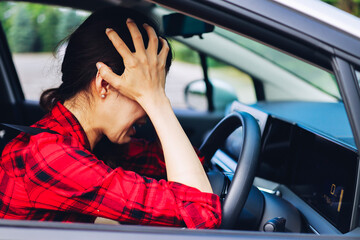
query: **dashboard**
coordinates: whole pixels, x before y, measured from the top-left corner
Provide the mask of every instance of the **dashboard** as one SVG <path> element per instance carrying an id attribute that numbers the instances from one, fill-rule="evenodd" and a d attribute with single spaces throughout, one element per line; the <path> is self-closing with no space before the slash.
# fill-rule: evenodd
<path id="1" fill-rule="evenodd" d="M 248 106 L 235 102 L 231 107 L 230 111 L 246 111 L 253 115 L 258 121 L 262 135 L 262 146 L 260 156 L 260 164 L 257 177 L 285 186 L 314 211 L 325 219 L 341 233 L 350 231 L 355 209 L 354 204 L 356 200 L 356 188 L 358 167 L 358 156 L 356 148 L 348 141 L 349 137 L 333 137 L 336 130 L 331 129 L 326 134 L 324 125 L 321 130 L 299 120 L 292 119 L 284 114 L 269 113 L 262 109 L 263 106 Z M 240 138 L 241 128 L 229 137 L 223 148 L 224 153 L 236 161 L 241 149 L 241 141 L 235 141 Z M 343 121 L 338 123 L 347 125 Z M 297 111 L 303 111 L 298 107 Z M 327 116 L 323 116 L 325 122 Z M 316 121 L 321 122 L 318 118 Z M 307 217 L 305 213 L 305 221 Z"/>
<path id="2" fill-rule="evenodd" d="M 314 209 L 317 211 L 343 233 L 349 232 L 355 194 L 356 176 L 358 164 L 357 153 L 353 150 L 336 142 L 302 127 L 297 125 L 287 123 L 281 120 L 270 117 L 267 131 L 265 132 L 261 158 L 264 170 L 260 170 L 260 176 L 283 184 L 287 186 L 296 194 Z"/>

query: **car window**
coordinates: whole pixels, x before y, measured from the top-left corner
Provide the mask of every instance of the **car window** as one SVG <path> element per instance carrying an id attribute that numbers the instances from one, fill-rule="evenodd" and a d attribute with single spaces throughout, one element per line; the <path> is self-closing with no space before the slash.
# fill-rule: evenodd
<path id="1" fill-rule="evenodd" d="M 249 68 L 253 75 L 257 75 L 263 81 L 266 100 L 283 100 L 330 101 L 337 101 L 341 100 L 339 89 L 334 75 L 326 71 L 301 60 L 274 49 L 250 39 L 220 28 L 215 28 L 215 32 L 221 36 L 229 40 L 247 53 L 246 57 L 258 60 L 254 61 L 253 68 Z M 287 89 L 282 89 L 282 81 L 286 81 Z M 295 94 L 288 94 L 292 89 Z M 290 81 L 294 84 L 289 85 Z"/>
<path id="2" fill-rule="evenodd" d="M 214 82 L 212 83 L 216 85 L 215 81 L 220 81 L 224 84 L 228 85 L 229 89 L 232 89 L 236 95 L 238 100 L 243 103 L 247 104 L 251 104 L 257 102 L 254 85 L 252 78 L 247 74 L 234 67 L 224 63 L 211 57 L 208 57 L 208 70 L 209 78 Z"/>
<path id="3" fill-rule="evenodd" d="M 41 4 L 5 2 L 0 2 L 0 20 L 6 34 L 14 62 L 26 100 L 32 100 L 39 101 L 40 96 L 43 91 L 49 88 L 56 87 L 61 84 L 61 64 L 66 44 L 58 44 L 65 38 L 79 25 L 83 22 L 90 13 L 85 11 L 53 6 L 48 6 Z M 176 41 L 171 41 L 174 53 L 174 60 L 167 77 L 166 91 L 173 107 L 183 109 L 187 108 L 184 98 L 184 90 L 187 84 L 191 81 L 204 78 L 198 54 L 187 46 Z"/>
<path id="4" fill-rule="evenodd" d="M 89 12 L 60 7 L 50 6 L 28 3 L 0 2 L 0 20 L 6 35 L 25 98 L 25 99 L 38 101 L 43 90 L 60 85 L 61 79 L 60 68 L 61 62 L 61 54 L 54 54 L 57 44 L 62 40 L 90 14 Z M 64 49 L 60 48 L 60 52 Z"/>
<path id="5" fill-rule="evenodd" d="M 167 93 L 172 103 L 173 107 L 178 108 L 189 108 L 200 111 L 207 111 L 209 108 L 206 96 L 206 89 L 203 70 L 201 65 L 199 52 L 194 50 L 172 38 L 171 43 L 174 54 L 174 60 L 169 72 L 167 79 L 167 83 L 166 87 Z M 252 78 L 247 74 L 228 64 L 209 56 L 206 56 L 208 71 L 208 76 L 213 86 L 214 91 L 213 94 L 214 110 L 223 111 L 228 104 L 235 100 L 248 104 L 257 102 L 256 95 Z M 190 85 L 191 94 L 184 92 Z M 199 93 L 194 95 L 194 91 Z"/>
<path id="6" fill-rule="evenodd" d="M 187 109 L 184 92 L 187 85 L 191 82 L 195 80 L 203 79 L 203 72 L 200 64 L 200 60 L 197 52 L 191 49 L 185 45 L 171 38 L 170 42 L 173 52 L 173 56 L 174 58 L 167 77 L 166 84 L 166 92 L 171 102 L 173 108 L 182 109 Z"/>

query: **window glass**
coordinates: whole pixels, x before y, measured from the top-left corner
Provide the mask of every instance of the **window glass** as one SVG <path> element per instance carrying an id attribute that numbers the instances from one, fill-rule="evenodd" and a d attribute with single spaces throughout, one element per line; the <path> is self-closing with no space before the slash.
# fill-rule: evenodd
<path id="1" fill-rule="evenodd" d="M 252 40 L 220 28 L 215 28 L 215 32 L 237 46 L 237 48 L 242 49 L 243 54 L 241 59 L 239 58 L 238 62 L 247 68 L 250 75 L 255 76 L 263 83 L 266 100 L 298 100 L 331 102 L 341 100 L 339 89 L 334 75 L 313 65 Z M 248 62 L 241 63 L 242 58 L 246 58 Z M 284 89 L 285 83 L 287 87 Z"/>
<path id="2" fill-rule="evenodd" d="M 60 85 L 61 79 L 60 68 L 62 54 L 54 54 L 56 48 L 59 42 L 71 33 L 90 13 L 83 11 L 60 7 L 49 6 L 38 4 L 26 3 L 0 2 L 0 20 L 6 34 L 15 65 L 26 100 L 34 100 L 38 101 L 43 90 Z M 60 48 L 61 52 L 64 48 Z"/>
<path id="3" fill-rule="evenodd" d="M 13 2 L 0 2 L 0 20 L 8 40 L 13 59 L 25 97 L 25 99 L 38 101 L 42 92 L 48 88 L 57 87 L 61 82 L 61 64 L 65 46 L 60 47 L 56 50 L 58 43 L 68 36 L 75 28 L 83 22 L 90 13 L 85 11 L 67 8 L 50 6 L 38 4 Z M 174 60 L 167 77 L 166 91 L 174 108 L 187 108 L 184 98 L 184 90 L 187 84 L 192 81 L 203 78 L 202 70 L 197 52 L 176 41 L 171 41 L 174 54 Z"/>
<path id="4" fill-rule="evenodd" d="M 186 109 L 187 107 L 185 100 L 185 94 L 184 94 L 186 86 L 191 82 L 196 80 L 203 79 L 203 72 L 200 63 L 200 59 L 198 53 L 185 45 L 175 40 L 171 40 L 170 43 L 173 51 L 174 57 L 171 67 L 167 76 L 166 88 L 166 92 L 171 102 L 173 108 L 182 109 Z M 206 107 L 203 108 L 206 109 Z"/>
<path id="5" fill-rule="evenodd" d="M 196 83 L 192 85 L 191 89 L 196 91 L 201 89 L 201 92 L 205 91 L 204 75 L 202 69 L 198 52 L 175 40 L 171 40 L 174 56 L 174 60 L 169 72 L 167 79 L 166 90 L 174 108 L 191 108 L 200 111 L 208 111 L 208 103 L 205 95 L 201 95 L 197 96 L 193 94 L 191 96 L 191 101 L 188 97 L 189 102 L 186 104 L 185 95 L 185 89 L 191 82 L 196 81 Z M 238 100 L 245 103 L 252 103 L 256 102 L 255 90 L 254 89 L 253 82 L 250 76 L 235 68 L 211 57 L 207 57 L 208 71 L 208 75 L 214 88 L 213 98 L 215 110 L 224 110 L 227 104 L 234 100 Z"/>
<path id="6" fill-rule="evenodd" d="M 256 103 L 256 96 L 253 81 L 251 77 L 247 74 L 241 71 L 234 67 L 227 65 L 222 62 L 208 56 L 208 60 L 207 62 L 209 67 L 208 70 L 209 77 L 212 82 L 214 87 L 218 87 L 223 88 L 224 93 L 232 94 L 228 91 L 234 92 L 236 96 L 239 101 L 247 104 Z M 221 83 L 217 82 L 221 80 Z M 221 86 L 218 85 L 221 84 Z"/>

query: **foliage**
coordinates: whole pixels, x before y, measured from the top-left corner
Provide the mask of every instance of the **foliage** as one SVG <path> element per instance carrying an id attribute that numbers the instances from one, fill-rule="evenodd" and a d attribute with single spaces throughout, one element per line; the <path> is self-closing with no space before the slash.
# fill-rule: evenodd
<path id="1" fill-rule="evenodd" d="M 10 21 L 6 20 L 10 17 L 11 8 L 10 4 L 6 2 L 0 2 L 0 20 L 2 20 L 2 26 L 5 32 L 8 32 L 10 27 Z"/>
<path id="2" fill-rule="evenodd" d="M 173 51 L 174 59 L 180 61 L 182 61 L 195 64 L 200 64 L 200 60 L 199 56 L 196 51 L 195 51 L 191 49 L 187 46 L 177 41 L 171 39 L 170 44 Z"/>
<path id="3" fill-rule="evenodd" d="M 76 27 L 82 23 L 83 19 L 78 17 L 75 10 L 71 10 L 67 12 L 61 17 L 61 18 L 58 24 L 57 33 L 57 35 L 56 36 L 58 41 L 59 41 L 63 40 L 64 36 L 68 36 L 70 33 L 74 31 Z"/>
<path id="4" fill-rule="evenodd" d="M 200 64 L 200 58 L 198 52 L 179 42 L 171 39 L 170 43 L 173 50 L 174 58 L 175 60 L 194 64 Z M 212 58 L 208 57 L 207 60 L 208 67 L 217 67 L 226 66 L 226 65 Z"/>
<path id="5" fill-rule="evenodd" d="M 27 52 L 31 51 L 34 44 L 36 40 L 36 36 L 34 27 L 31 21 L 31 16 L 25 8 L 21 7 L 17 7 L 15 11 L 15 15 L 12 20 L 12 24 L 8 35 L 10 47 L 12 49 L 16 49 L 16 52 Z"/>
<path id="6" fill-rule="evenodd" d="M 356 16 L 360 17 L 360 0 L 323 0 L 323 1 L 335 6 Z"/>
<path id="7" fill-rule="evenodd" d="M 43 11 L 36 19 L 38 30 L 37 28 L 39 39 L 39 43 L 38 48 L 35 47 L 34 51 L 52 51 L 58 42 L 58 39 L 56 38 L 55 37 L 57 33 L 57 28 L 55 27 L 58 23 L 60 17 L 58 12 L 57 10 L 48 8 Z"/>
<path id="8" fill-rule="evenodd" d="M 85 17 L 84 14 L 78 14 L 78 11 L 62 8 L 38 4 L 24 3 L 0 2 L 0 21 L 7 37 L 12 52 L 50 52 L 54 50 L 60 40 L 64 39 L 71 31 L 83 21 Z"/>

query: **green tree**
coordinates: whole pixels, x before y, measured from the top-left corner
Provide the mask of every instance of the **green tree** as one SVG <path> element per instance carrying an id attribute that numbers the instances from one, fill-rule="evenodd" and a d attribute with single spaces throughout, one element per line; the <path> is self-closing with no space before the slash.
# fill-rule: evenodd
<path id="1" fill-rule="evenodd" d="M 24 5 L 16 5 L 15 8 L 14 15 L 11 19 L 11 26 L 9 30 L 8 38 L 10 47 L 13 52 L 32 52 L 36 37 L 36 33 L 34 27 L 32 23 L 30 14 Z"/>
<path id="2" fill-rule="evenodd" d="M 337 3 L 337 7 L 355 15 L 357 15 L 359 10 L 359 1 L 349 0 L 339 0 Z"/>
<path id="3" fill-rule="evenodd" d="M 57 34 L 57 27 L 59 20 L 59 14 L 56 8 L 48 8 L 45 12 L 38 16 L 37 22 L 38 24 L 38 33 L 41 43 L 41 51 L 49 52 L 53 51 L 58 42 L 58 40 L 56 36 Z"/>
<path id="4" fill-rule="evenodd" d="M 199 56 L 196 51 L 177 41 L 171 41 L 170 43 L 173 50 L 174 58 L 175 60 L 180 61 L 191 63 L 198 64 L 200 63 L 200 59 Z"/>
<path id="5" fill-rule="evenodd" d="M 0 2 L 0 18 L 1 24 L 7 36 L 7 32 L 8 33 L 11 26 L 11 18 L 13 14 L 14 11 L 13 10 L 14 3 L 4 2 Z"/>
<path id="6" fill-rule="evenodd" d="M 84 20 L 85 16 L 78 14 L 76 10 L 55 7 L 42 4 L 16 2 L 0 2 L 0 20 L 2 24 L 9 41 L 12 51 L 19 52 L 26 52 L 30 51 L 39 52 L 48 52 L 54 50 L 58 42 L 64 38 L 74 30 Z"/>
<path id="7" fill-rule="evenodd" d="M 33 24 L 36 34 L 36 38 L 33 50 L 36 52 L 49 52 L 53 51 L 58 41 L 56 37 L 57 35 L 56 31 L 60 16 L 60 12 L 57 7 L 50 6 L 39 4 L 26 3 L 26 7 L 29 12 L 31 16 L 31 20 Z"/>
<path id="8" fill-rule="evenodd" d="M 339 8 L 356 16 L 360 16 L 360 0 L 322 0 Z"/>
<path id="9" fill-rule="evenodd" d="M 71 33 L 75 30 L 75 28 L 81 24 L 83 20 L 83 18 L 77 15 L 75 10 L 68 10 L 67 12 L 63 13 L 60 19 L 57 29 L 57 40 L 60 41 L 62 40 Z"/>

